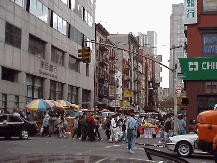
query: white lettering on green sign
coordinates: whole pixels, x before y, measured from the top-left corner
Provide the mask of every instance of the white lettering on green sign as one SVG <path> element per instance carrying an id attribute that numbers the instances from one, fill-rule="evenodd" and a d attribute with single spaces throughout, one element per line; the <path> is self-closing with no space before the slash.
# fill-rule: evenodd
<path id="1" fill-rule="evenodd" d="M 217 69 L 217 62 L 202 62 L 201 67 L 203 70 L 210 70 Z M 188 62 L 189 71 L 198 71 L 198 62 Z"/>

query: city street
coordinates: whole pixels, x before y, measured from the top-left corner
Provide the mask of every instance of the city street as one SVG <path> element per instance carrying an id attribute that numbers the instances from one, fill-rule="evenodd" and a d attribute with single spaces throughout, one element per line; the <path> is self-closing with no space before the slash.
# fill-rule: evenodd
<path id="1" fill-rule="evenodd" d="M 128 152 L 127 148 L 127 144 L 125 142 L 119 143 L 109 143 L 106 139 L 103 130 L 101 131 L 103 140 L 99 141 L 91 142 L 82 142 L 78 139 L 72 139 L 71 136 L 68 139 L 64 138 L 57 139 L 57 136 L 47 137 L 30 137 L 29 140 L 20 140 L 17 138 L 13 138 L 10 140 L 6 140 L 3 138 L 0 139 L 0 147 L 1 145 L 0 154 L 0 162 L 77 162 L 75 161 L 92 163 L 93 162 L 134 162 L 147 162 L 148 159 L 145 153 L 143 148 L 145 144 L 149 144 L 151 148 L 157 149 L 161 151 L 170 153 L 174 155 L 175 153 L 169 151 L 165 148 L 152 146 L 159 143 L 160 139 L 149 139 L 139 138 L 136 140 L 135 153 L 133 154 Z M 193 154 L 190 158 L 187 158 L 188 161 L 192 163 L 199 163 L 197 162 L 206 163 L 213 163 L 213 156 L 211 156 L 203 155 L 205 156 Z"/>

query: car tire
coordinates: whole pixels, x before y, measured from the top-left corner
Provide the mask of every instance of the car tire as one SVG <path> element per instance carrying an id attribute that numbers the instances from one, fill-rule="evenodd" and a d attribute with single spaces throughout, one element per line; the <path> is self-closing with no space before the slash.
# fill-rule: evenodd
<path id="1" fill-rule="evenodd" d="M 22 129 L 20 133 L 20 137 L 18 137 L 22 140 L 24 140 L 28 139 L 29 135 L 27 130 L 26 129 Z"/>
<path id="2" fill-rule="evenodd" d="M 184 157 L 188 157 L 193 153 L 193 149 L 190 143 L 186 142 L 179 142 L 177 145 L 176 151 L 178 155 Z"/>

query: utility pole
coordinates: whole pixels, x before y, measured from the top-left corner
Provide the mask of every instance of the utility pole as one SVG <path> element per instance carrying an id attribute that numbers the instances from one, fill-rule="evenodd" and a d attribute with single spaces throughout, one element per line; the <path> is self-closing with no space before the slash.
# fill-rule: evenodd
<path id="1" fill-rule="evenodd" d="M 177 126 L 178 128 L 177 123 L 177 102 L 176 87 L 176 69 L 177 67 L 175 63 L 175 49 L 178 48 L 182 47 L 182 45 L 176 47 L 175 45 L 172 45 L 172 49 L 171 47 L 170 50 L 173 50 L 173 87 L 174 103 L 174 129 L 177 134 Z"/>

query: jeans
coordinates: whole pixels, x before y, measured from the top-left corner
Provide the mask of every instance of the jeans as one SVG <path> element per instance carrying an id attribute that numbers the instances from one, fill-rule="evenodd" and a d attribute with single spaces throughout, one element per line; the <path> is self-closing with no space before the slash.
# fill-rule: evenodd
<path id="1" fill-rule="evenodd" d="M 166 147 L 167 140 L 169 137 L 169 133 L 165 132 L 164 133 L 164 138 L 163 147 Z"/>
<path id="2" fill-rule="evenodd" d="M 185 135 L 186 133 L 186 132 L 185 128 L 180 128 L 180 135 Z"/>
<path id="3" fill-rule="evenodd" d="M 135 142 L 137 135 L 137 134 L 135 130 L 127 130 L 127 134 L 128 144 L 128 149 L 133 151 L 134 150 Z"/>
<path id="4" fill-rule="evenodd" d="M 62 137 L 66 137 L 64 134 L 64 128 L 62 127 L 60 127 L 59 130 L 58 138 Z"/>

